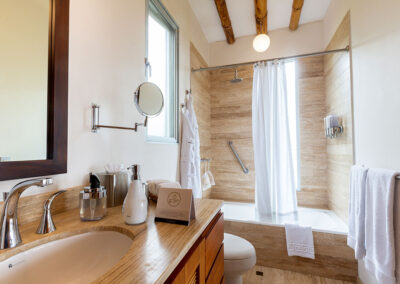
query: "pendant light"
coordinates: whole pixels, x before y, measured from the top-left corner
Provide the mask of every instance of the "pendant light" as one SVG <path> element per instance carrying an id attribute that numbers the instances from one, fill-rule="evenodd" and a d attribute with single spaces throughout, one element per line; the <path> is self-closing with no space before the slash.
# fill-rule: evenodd
<path id="1" fill-rule="evenodd" d="M 259 33 L 254 39 L 253 42 L 253 46 L 254 50 L 261 53 L 262 52 L 264 52 L 269 48 L 270 44 L 270 38 L 267 34 L 263 33 Z"/>
<path id="2" fill-rule="evenodd" d="M 270 44 L 270 37 L 266 34 L 268 33 L 267 18 L 268 13 L 267 4 L 267 0 L 256 0 L 254 1 L 255 5 L 255 14 L 256 26 L 257 34 L 253 41 L 253 47 L 255 51 L 260 53 L 265 51 L 269 48 Z"/>

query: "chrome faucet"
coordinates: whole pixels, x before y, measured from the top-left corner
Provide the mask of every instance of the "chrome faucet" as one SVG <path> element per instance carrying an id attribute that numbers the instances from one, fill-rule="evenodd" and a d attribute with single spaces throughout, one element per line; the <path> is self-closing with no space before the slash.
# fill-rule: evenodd
<path id="1" fill-rule="evenodd" d="M 1 232 L 0 239 L 0 250 L 11 248 L 15 247 L 21 243 L 21 238 L 18 225 L 17 211 L 18 207 L 18 202 L 21 195 L 26 189 L 32 186 L 37 186 L 44 187 L 52 184 L 53 180 L 50 178 L 44 178 L 42 179 L 37 179 L 27 180 L 23 182 L 19 183 L 13 187 L 9 193 L 3 193 L 4 199 L 4 205 L 3 210 L 0 221 L 1 226 L 0 228 Z"/>
<path id="2" fill-rule="evenodd" d="M 45 203 L 40 225 L 37 229 L 36 233 L 39 234 L 45 234 L 50 233 L 56 230 L 52 217 L 51 210 L 52 203 L 56 197 L 65 192 L 67 191 L 65 190 L 61 190 L 56 192 L 49 197 Z"/>

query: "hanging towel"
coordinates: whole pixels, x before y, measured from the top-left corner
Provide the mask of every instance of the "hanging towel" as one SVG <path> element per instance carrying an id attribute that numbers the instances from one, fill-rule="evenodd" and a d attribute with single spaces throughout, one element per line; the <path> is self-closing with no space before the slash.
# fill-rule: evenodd
<path id="1" fill-rule="evenodd" d="M 304 227 L 296 225 L 289 224 L 285 224 L 286 235 L 287 249 L 289 256 L 299 256 L 307 258 L 315 259 L 314 247 L 313 236 L 311 227 Z"/>
<path id="2" fill-rule="evenodd" d="M 395 258 L 394 235 L 394 221 L 393 216 L 394 206 L 394 195 L 395 177 L 398 173 L 390 170 L 376 169 L 369 169 L 366 182 L 365 225 L 365 240 L 366 254 L 365 261 L 366 269 L 371 272 L 375 276 L 379 283 L 392 284 L 396 284 L 395 273 Z"/>
<path id="3" fill-rule="evenodd" d="M 360 166 L 354 166 L 351 168 L 350 187 L 349 209 L 348 230 L 347 244 L 355 250 L 355 259 L 362 259 L 365 255 L 365 201 L 366 183 L 368 168 Z"/>
<path id="4" fill-rule="evenodd" d="M 190 95 L 187 100 L 186 106 L 182 113 L 182 139 L 181 146 L 180 169 L 181 184 L 182 188 L 192 189 L 194 198 L 202 198 L 202 196 L 200 166 L 200 144 L 197 120 L 193 105 L 192 96 Z"/>

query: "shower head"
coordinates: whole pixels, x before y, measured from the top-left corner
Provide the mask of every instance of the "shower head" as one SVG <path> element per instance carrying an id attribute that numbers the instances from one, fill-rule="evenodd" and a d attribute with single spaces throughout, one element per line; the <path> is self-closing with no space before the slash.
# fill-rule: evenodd
<path id="1" fill-rule="evenodd" d="M 236 68 L 235 71 L 235 75 L 234 79 L 229 82 L 233 83 L 237 83 L 242 82 L 243 78 L 238 78 L 238 72 Z"/>

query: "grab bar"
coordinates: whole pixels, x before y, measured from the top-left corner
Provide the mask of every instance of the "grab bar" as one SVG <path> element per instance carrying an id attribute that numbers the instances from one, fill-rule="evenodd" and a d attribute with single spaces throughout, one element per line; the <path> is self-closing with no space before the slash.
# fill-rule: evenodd
<path id="1" fill-rule="evenodd" d="M 249 172 L 249 169 L 247 168 L 246 167 L 242 161 L 233 145 L 233 142 L 232 141 L 228 141 L 228 144 L 232 151 L 239 163 L 242 168 L 243 172 L 246 174 L 250 173 Z"/>

